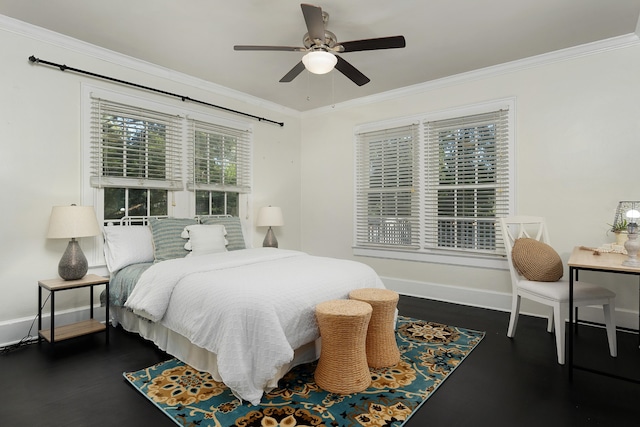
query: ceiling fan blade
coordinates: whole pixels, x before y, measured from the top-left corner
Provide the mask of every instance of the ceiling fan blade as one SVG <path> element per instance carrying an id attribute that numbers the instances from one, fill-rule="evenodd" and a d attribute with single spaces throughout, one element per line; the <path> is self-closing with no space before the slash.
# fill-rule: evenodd
<path id="1" fill-rule="evenodd" d="M 286 75 L 279 80 L 279 82 L 290 82 L 302 72 L 305 68 L 305 67 L 302 61 L 300 61 L 297 65 L 292 68 Z"/>
<path id="2" fill-rule="evenodd" d="M 304 17 L 308 31 L 309 36 L 313 41 L 320 40 L 323 44 L 325 40 L 325 31 L 322 10 L 320 7 L 315 6 L 308 4 L 301 4 L 301 6 Z"/>
<path id="3" fill-rule="evenodd" d="M 372 50 L 399 48 L 404 48 L 406 44 L 404 36 L 393 36 L 389 37 L 385 37 L 344 42 L 342 42 L 334 50 L 341 52 L 348 52 Z"/>
<path id="4" fill-rule="evenodd" d="M 281 46 L 267 46 L 245 45 L 235 45 L 233 50 L 240 51 L 288 51 L 305 52 L 307 49 L 303 47 Z"/>
<path id="5" fill-rule="evenodd" d="M 338 60 L 335 68 L 337 69 L 347 77 L 359 86 L 362 86 L 371 80 L 363 74 L 348 62 L 340 57 L 336 55 Z"/>

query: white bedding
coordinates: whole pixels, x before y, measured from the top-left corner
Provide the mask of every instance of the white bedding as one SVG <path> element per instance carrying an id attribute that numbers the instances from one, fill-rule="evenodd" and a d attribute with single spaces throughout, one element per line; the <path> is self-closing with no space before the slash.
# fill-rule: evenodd
<path id="1" fill-rule="evenodd" d="M 219 374 L 223 382 L 240 398 L 257 405 L 268 385 L 281 367 L 291 362 L 295 349 L 318 338 L 318 331 L 315 319 L 315 305 L 323 301 L 347 297 L 350 290 L 367 287 L 384 287 L 376 273 L 368 266 L 358 262 L 313 256 L 300 252 L 269 248 L 256 248 L 166 261 L 153 265 L 141 277 L 125 305 L 136 313 L 159 323 L 184 336 L 194 344 L 216 354 Z"/>

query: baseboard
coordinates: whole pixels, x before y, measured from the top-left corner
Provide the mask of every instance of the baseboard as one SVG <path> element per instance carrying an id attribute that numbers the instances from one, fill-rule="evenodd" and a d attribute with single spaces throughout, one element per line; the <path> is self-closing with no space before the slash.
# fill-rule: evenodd
<path id="1" fill-rule="evenodd" d="M 382 277 L 385 286 L 403 295 L 429 299 L 458 304 L 501 311 L 509 312 L 511 307 L 511 294 L 493 291 L 398 279 L 396 278 Z M 37 318 L 35 317 L 23 318 L 0 322 L 0 347 L 18 342 L 27 335 L 33 323 L 30 336 L 37 337 Z M 89 306 L 77 309 L 73 309 L 56 312 L 56 325 L 62 325 L 89 318 Z M 638 330 L 638 313 L 630 310 L 616 309 L 616 322 L 617 326 L 634 330 Z M 602 310 L 596 307 L 585 307 L 580 309 L 580 318 L 591 322 L 600 323 L 604 322 Z M 546 317 L 546 312 L 543 306 L 523 301 L 521 314 L 541 317 Z M 96 305 L 94 309 L 94 318 L 104 322 L 104 309 Z M 43 328 L 48 328 L 50 313 L 43 313 Z"/>
<path id="2" fill-rule="evenodd" d="M 386 287 L 404 295 L 476 307 L 508 312 L 511 310 L 511 293 L 507 293 L 478 289 L 399 279 L 386 277 L 381 277 Z M 623 328 L 638 330 L 639 313 L 629 310 L 617 308 L 615 313 L 616 325 Z M 602 309 L 597 307 L 584 307 L 579 309 L 579 319 L 591 322 L 603 324 L 604 318 Z M 545 306 L 523 299 L 521 306 L 521 314 L 539 317 L 547 317 L 548 310 Z M 505 323 L 505 332 L 508 325 Z"/>
<path id="3" fill-rule="evenodd" d="M 38 321 L 37 316 L 23 318 L 0 322 L 0 347 L 16 343 L 28 336 L 37 338 L 38 334 Z M 81 308 L 57 311 L 55 314 L 55 324 L 59 326 L 72 323 L 90 318 L 90 310 L 89 305 Z M 97 304 L 94 308 L 94 318 L 104 323 L 105 317 L 105 310 Z M 50 324 L 50 312 L 42 314 L 42 325 L 43 329 L 48 329 Z"/>

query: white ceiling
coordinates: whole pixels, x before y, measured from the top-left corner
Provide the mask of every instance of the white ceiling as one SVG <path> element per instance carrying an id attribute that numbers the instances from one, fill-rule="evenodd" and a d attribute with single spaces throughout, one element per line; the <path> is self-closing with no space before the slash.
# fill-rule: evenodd
<path id="1" fill-rule="evenodd" d="M 232 50 L 235 44 L 302 46 L 302 37 L 307 31 L 299 3 L 291 0 L 115 0 L 104 1 L 51 0 L 0 0 L 0 14 L 233 89 L 300 111 L 304 111 L 516 60 L 635 32 L 640 14 L 640 0 L 313 0 L 312 4 L 319 6 L 330 15 L 328 29 L 336 34 L 339 42 L 404 34 L 407 46 L 401 49 L 344 53 L 343 57 L 372 80 L 360 88 L 335 70 L 323 77 L 303 71 L 291 84 L 277 82 L 303 57 L 301 52 L 250 52 Z M 57 58 L 42 58 L 56 63 Z"/>

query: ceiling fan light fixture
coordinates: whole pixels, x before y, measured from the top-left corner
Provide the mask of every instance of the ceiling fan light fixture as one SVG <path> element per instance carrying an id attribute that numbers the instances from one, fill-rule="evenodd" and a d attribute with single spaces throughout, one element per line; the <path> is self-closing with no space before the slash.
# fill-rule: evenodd
<path id="1" fill-rule="evenodd" d="M 337 62 L 337 57 L 329 52 L 319 50 L 317 51 L 312 51 L 303 56 L 302 61 L 306 69 L 312 73 L 317 74 L 325 74 L 331 71 L 335 66 Z"/>

